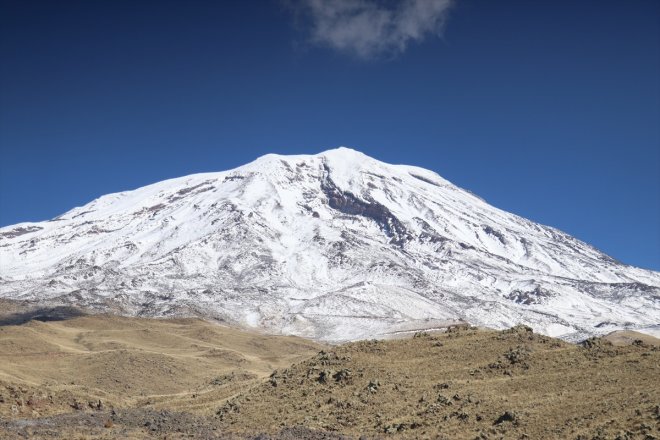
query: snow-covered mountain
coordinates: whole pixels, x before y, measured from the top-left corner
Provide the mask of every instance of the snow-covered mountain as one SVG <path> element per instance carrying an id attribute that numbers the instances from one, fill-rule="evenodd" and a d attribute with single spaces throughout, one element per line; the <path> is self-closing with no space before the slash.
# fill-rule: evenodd
<path id="1" fill-rule="evenodd" d="M 160 316 L 195 314 L 260 328 L 328 340 L 368 338 L 436 326 L 455 319 L 498 329 L 522 322 L 546 334 L 572 339 L 622 328 L 634 328 L 657 334 L 660 322 L 660 273 L 623 265 L 596 249 L 556 229 L 544 226 L 498 209 L 430 171 L 418 167 L 386 164 L 345 147 L 314 155 L 287 156 L 267 155 L 231 171 L 193 175 L 161 182 L 132 191 L 106 195 L 47 222 L 18 224 L 0 229 L 0 297 L 29 300 L 45 304 L 72 304 L 125 314 Z"/>

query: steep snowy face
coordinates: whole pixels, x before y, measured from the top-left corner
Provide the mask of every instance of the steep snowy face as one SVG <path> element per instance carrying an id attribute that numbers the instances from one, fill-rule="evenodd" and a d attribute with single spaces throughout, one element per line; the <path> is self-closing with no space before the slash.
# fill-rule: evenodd
<path id="1" fill-rule="evenodd" d="M 634 328 L 655 334 L 660 323 L 660 274 L 620 264 L 594 248 L 558 230 L 532 222 L 493 207 L 428 170 L 416 167 L 386 164 L 344 147 L 315 155 L 286 156 L 266 155 L 247 165 L 226 172 L 199 174 L 165 181 L 128 192 L 107 195 L 47 222 L 20 224 L 0 229 L 0 296 L 52 304 L 71 303 L 117 313 L 162 316 L 195 314 L 265 329 L 328 340 L 341 340 L 380 336 L 443 325 L 454 319 L 497 328 L 523 323 L 550 335 L 573 339 L 621 328 Z"/>

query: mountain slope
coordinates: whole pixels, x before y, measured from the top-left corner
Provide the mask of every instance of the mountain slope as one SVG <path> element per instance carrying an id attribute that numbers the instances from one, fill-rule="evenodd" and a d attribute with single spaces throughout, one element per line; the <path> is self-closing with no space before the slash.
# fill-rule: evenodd
<path id="1" fill-rule="evenodd" d="M 157 316 L 195 314 L 280 332 L 328 340 L 358 339 L 443 325 L 455 319 L 497 328 L 523 322 L 546 334 L 572 339 L 622 328 L 634 328 L 654 333 L 660 320 L 660 274 L 623 265 L 590 246 L 554 228 L 543 226 L 495 208 L 430 171 L 416 167 L 386 164 L 344 147 L 315 155 L 288 156 L 266 155 L 247 165 L 226 172 L 199 174 L 157 183 L 132 191 L 107 195 L 48 222 L 20 224 L 0 229 L 0 297 L 55 303 L 70 303 L 127 314 Z"/>

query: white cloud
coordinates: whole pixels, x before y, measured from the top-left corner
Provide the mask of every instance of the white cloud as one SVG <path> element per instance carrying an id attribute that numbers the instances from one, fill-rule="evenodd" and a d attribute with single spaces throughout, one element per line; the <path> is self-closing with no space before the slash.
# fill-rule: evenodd
<path id="1" fill-rule="evenodd" d="M 409 43 L 422 41 L 429 36 L 440 35 L 453 0 L 399 0 L 387 2 L 375 0 L 294 0 L 289 2 L 297 13 L 300 13 L 309 26 L 311 43 L 324 46 L 365 59 L 397 55 L 404 52 Z"/>

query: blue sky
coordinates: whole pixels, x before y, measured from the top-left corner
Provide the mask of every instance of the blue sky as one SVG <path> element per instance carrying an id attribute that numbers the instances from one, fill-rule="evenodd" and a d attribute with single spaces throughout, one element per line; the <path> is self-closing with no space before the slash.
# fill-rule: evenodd
<path id="1" fill-rule="evenodd" d="M 375 2 L 348 0 L 323 4 L 313 0 L 215 1 L 121 0 L 72 1 L 0 0 L 0 225 L 49 219 L 106 193 L 131 189 L 167 178 L 235 167 L 266 153 L 314 153 L 343 144 L 385 161 L 423 166 L 476 193 L 498 207 L 566 231 L 626 263 L 660 271 L 660 2 L 653 0 L 613 1 L 429 0 L 437 9 L 419 12 L 417 0 Z"/>

